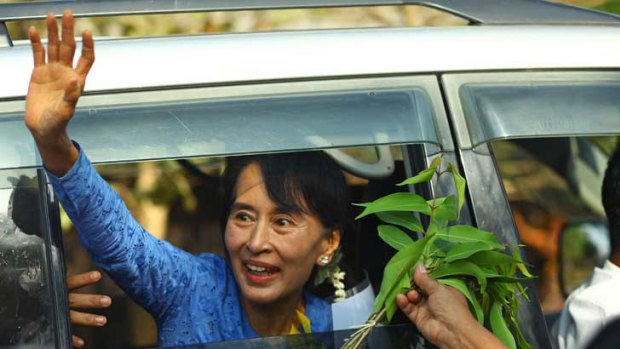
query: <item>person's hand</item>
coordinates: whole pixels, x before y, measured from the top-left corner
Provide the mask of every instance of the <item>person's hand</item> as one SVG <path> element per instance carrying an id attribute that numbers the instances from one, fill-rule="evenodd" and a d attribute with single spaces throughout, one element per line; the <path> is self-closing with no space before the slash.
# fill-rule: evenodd
<path id="1" fill-rule="evenodd" d="M 81 294 L 73 292 L 78 289 L 98 282 L 101 278 L 101 273 L 97 271 L 91 271 L 89 272 L 67 277 L 67 286 L 69 293 L 69 302 L 71 323 L 74 325 L 91 326 L 100 327 L 106 324 L 107 319 L 104 316 L 78 311 L 83 309 L 106 308 L 111 305 L 111 298 L 103 295 Z M 84 339 L 74 335 L 72 337 L 74 347 L 82 347 L 84 344 Z"/>
<path id="2" fill-rule="evenodd" d="M 423 266 L 419 265 L 415 270 L 414 283 L 418 286 L 422 293 L 413 290 L 404 295 L 397 295 L 397 304 L 407 317 L 413 322 L 424 337 L 441 348 L 457 349 L 470 348 L 506 348 L 501 341 L 477 322 L 471 313 L 466 299 L 460 292 L 453 288 L 440 284 L 429 276 Z"/>
<path id="3" fill-rule="evenodd" d="M 75 111 L 75 107 L 84 87 L 86 78 L 94 61 L 94 40 L 91 32 L 85 31 L 82 36 L 82 53 L 74 69 L 73 60 L 76 47 L 74 36 L 74 23 L 72 14 L 70 10 L 65 10 L 62 17 L 62 37 L 60 41 L 56 20 L 53 13 L 48 14 L 46 22 L 48 34 L 47 62 L 45 49 L 41 42 L 41 38 L 35 27 L 28 29 L 34 58 L 34 66 L 26 99 L 26 107 L 24 117 L 25 124 L 33 135 L 45 163 L 50 171 L 55 174 L 62 175 L 68 171 L 77 158 L 78 152 L 71 142 L 67 134 L 66 128 Z"/>

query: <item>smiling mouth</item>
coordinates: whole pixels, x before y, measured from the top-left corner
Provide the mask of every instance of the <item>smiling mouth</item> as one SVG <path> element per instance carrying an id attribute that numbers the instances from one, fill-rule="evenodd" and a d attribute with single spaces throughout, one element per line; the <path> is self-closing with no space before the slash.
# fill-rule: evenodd
<path id="1" fill-rule="evenodd" d="M 250 273 L 254 275 L 261 276 L 269 276 L 274 274 L 280 271 L 280 269 L 276 267 L 272 267 L 262 266 L 257 265 L 248 263 L 244 263 L 245 269 Z"/>

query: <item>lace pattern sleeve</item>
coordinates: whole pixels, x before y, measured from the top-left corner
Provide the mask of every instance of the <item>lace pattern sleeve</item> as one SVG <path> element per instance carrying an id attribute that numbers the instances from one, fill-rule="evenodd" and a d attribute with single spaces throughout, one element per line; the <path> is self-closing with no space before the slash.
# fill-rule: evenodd
<path id="1" fill-rule="evenodd" d="M 64 208 L 79 232 L 81 242 L 91 255 L 94 261 L 109 274 L 130 297 L 139 303 L 158 319 L 165 317 L 169 307 L 183 301 L 185 293 L 180 290 L 188 290 L 195 283 L 197 263 L 194 256 L 164 241 L 159 240 L 146 231 L 133 217 L 120 197 L 96 172 L 81 149 L 79 159 L 70 171 L 62 178 L 58 178 L 48 173 L 50 181 Z"/>

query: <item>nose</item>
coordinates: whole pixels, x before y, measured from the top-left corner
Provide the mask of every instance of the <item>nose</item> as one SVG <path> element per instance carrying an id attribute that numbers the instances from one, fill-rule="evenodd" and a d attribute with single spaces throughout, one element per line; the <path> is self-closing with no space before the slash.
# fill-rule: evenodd
<path id="1" fill-rule="evenodd" d="M 259 254 L 264 253 L 270 251 L 271 247 L 270 242 L 270 228 L 268 223 L 259 221 L 255 226 L 248 241 L 247 242 L 246 246 L 251 253 L 255 254 Z"/>

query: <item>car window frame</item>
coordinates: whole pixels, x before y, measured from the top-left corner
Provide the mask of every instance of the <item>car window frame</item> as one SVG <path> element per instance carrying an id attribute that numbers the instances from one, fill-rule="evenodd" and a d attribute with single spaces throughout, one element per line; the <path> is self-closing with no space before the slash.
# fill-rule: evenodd
<path id="1" fill-rule="evenodd" d="M 80 101 L 78 108 L 121 105 L 125 103 L 140 103 L 159 102 L 182 98 L 188 101 L 207 98 L 213 99 L 245 97 L 250 95 L 265 98 L 284 93 L 314 93 L 372 89 L 404 91 L 412 87 L 422 89 L 428 96 L 433 115 L 432 116 L 439 144 L 421 143 L 434 154 L 454 150 L 454 145 L 437 75 L 422 75 L 374 78 L 339 79 L 316 81 L 297 81 L 229 86 L 201 86 L 190 88 L 186 87 L 182 88 L 172 86 L 168 89 L 137 91 L 108 91 L 85 95 Z M 54 324 L 56 347 L 62 349 L 71 348 L 71 329 L 68 305 L 67 287 L 65 279 L 66 269 L 62 244 L 62 234 L 59 215 L 60 210 L 58 201 L 47 179 L 39 155 L 35 152 L 37 161 L 35 166 L 30 165 L 4 168 L 0 168 L 0 176 L 11 174 L 22 169 L 36 171 L 40 187 L 40 194 L 45 200 L 41 203 L 42 217 L 45 221 L 46 239 L 46 259 L 50 276 L 48 282 L 51 287 L 53 320 Z M 3 114 L 23 112 L 25 105 L 24 100 L 0 100 L 0 118 Z M 413 174 L 409 163 L 406 159 L 405 166 L 407 174 Z M 59 246 L 58 253 L 52 253 L 53 240 Z M 122 161 L 124 162 L 145 161 L 154 159 L 146 158 Z M 406 144 L 421 144 L 414 141 L 410 143 L 403 143 L 404 149 L 412 149 Z M 211 154 L 210 156 L 226 156 L 235 154 Z M 95 162 L 93 163 L 115 163 L 115 161 Z M 295 149 L 281 149 L 286 152 Z M 424 166 L 418 160 L 418 167 Z"/>

